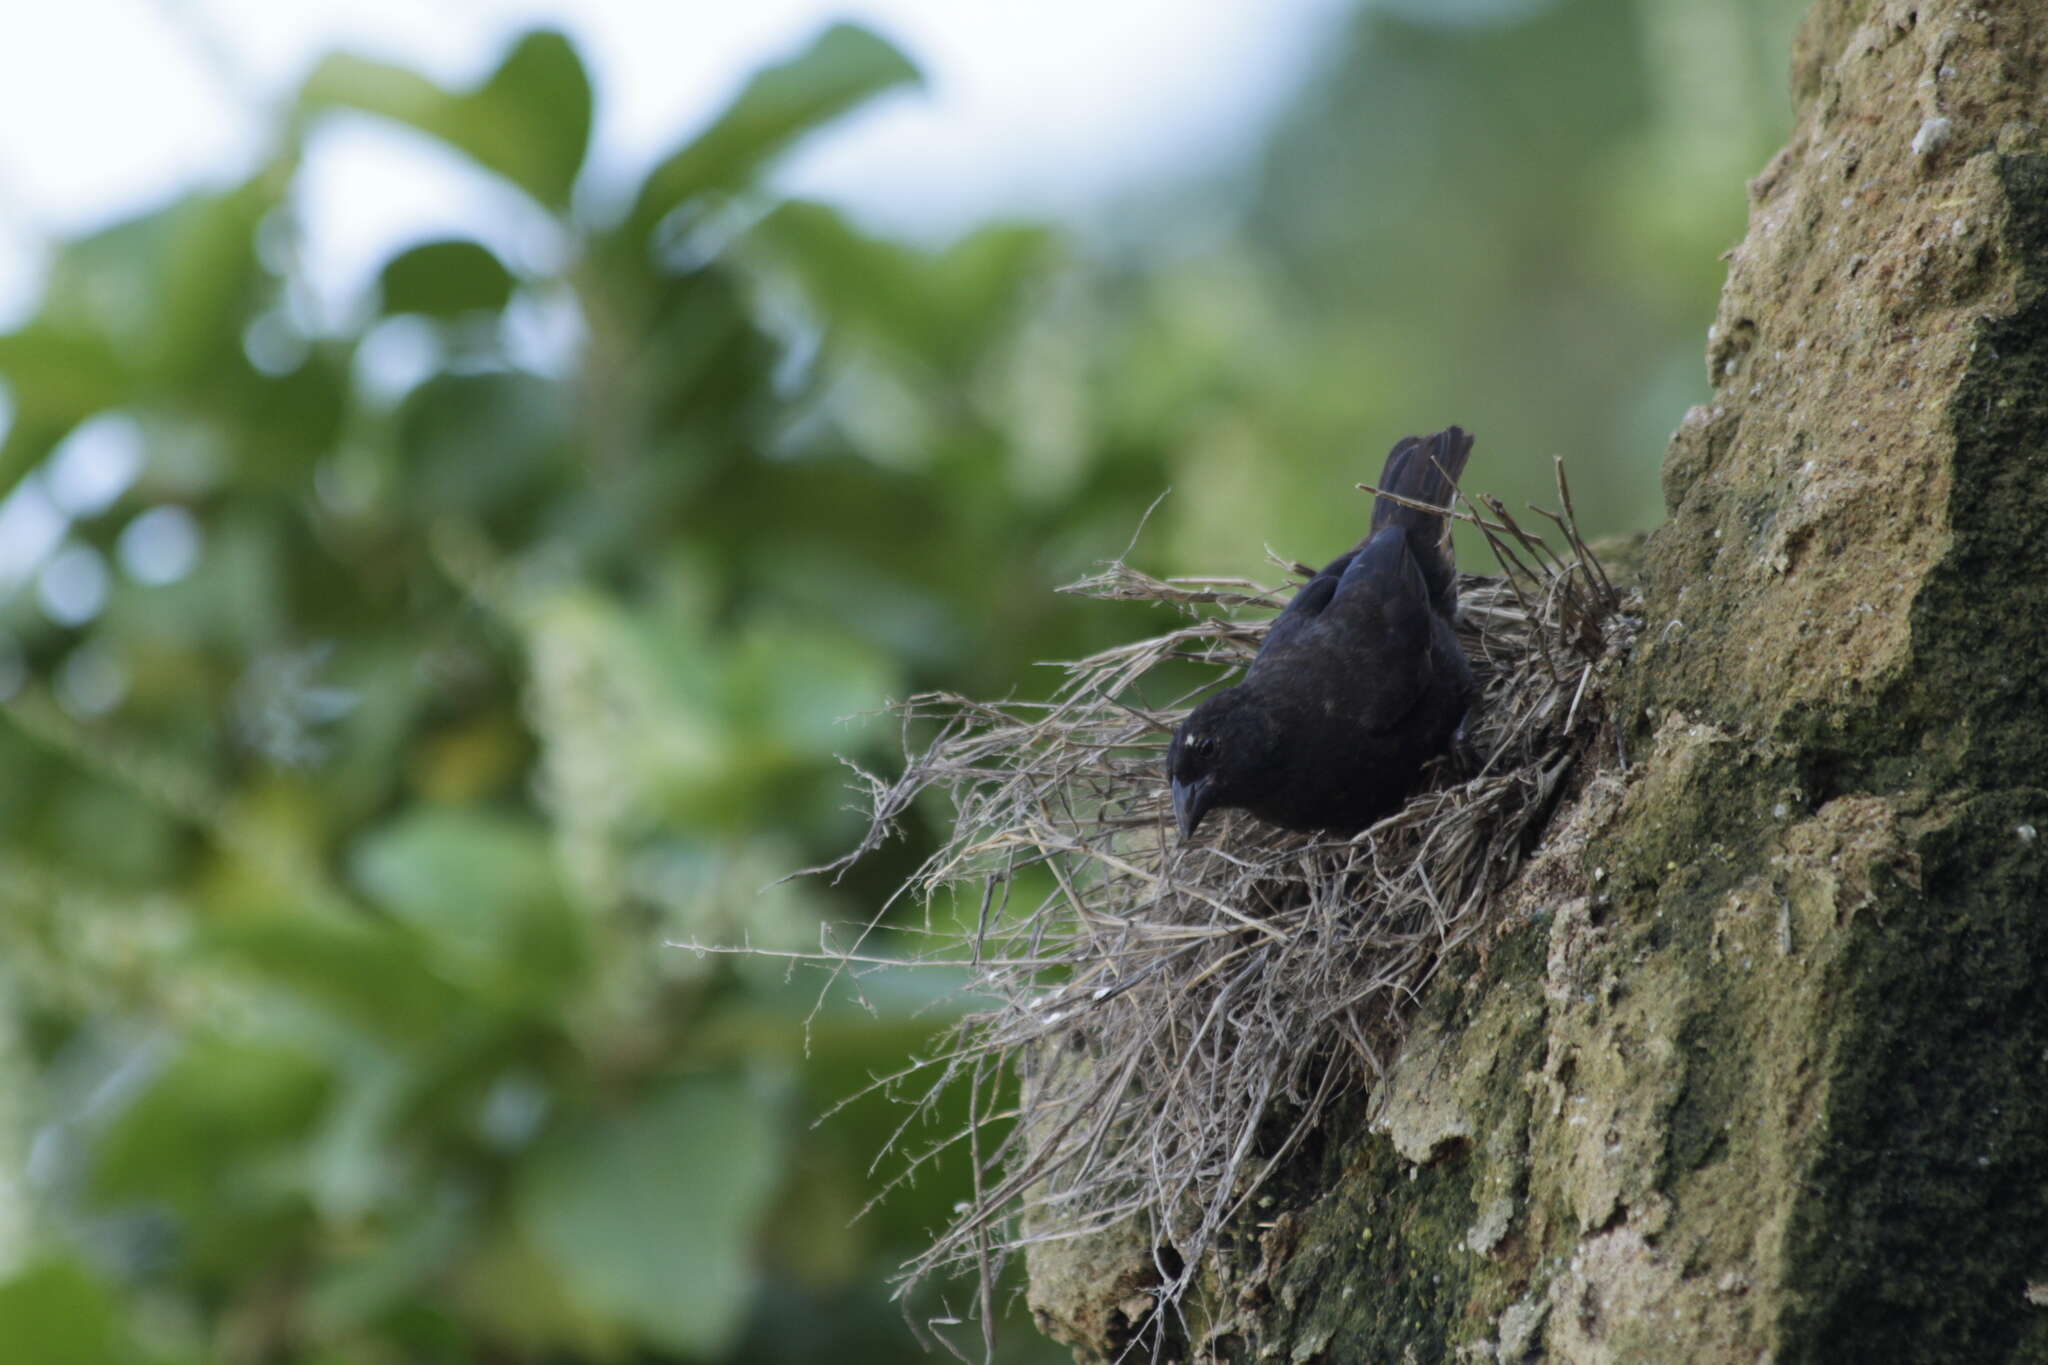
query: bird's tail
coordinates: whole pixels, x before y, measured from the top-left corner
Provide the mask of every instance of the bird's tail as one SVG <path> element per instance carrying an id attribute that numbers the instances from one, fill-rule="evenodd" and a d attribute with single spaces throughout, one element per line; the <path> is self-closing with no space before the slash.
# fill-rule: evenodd
<path id="1" fill-rule="evenodd" d="M 1474 437 L 1456 425 L 1428 436 L 1403 438 L 1390 451 L 1377 486 L 1383 495 L 1375 499 L 1371 522 L 1371 535 L 1389 526 L 1401 527 L 1439 609 L 1448 615 L 1456 608 L 1455 569 L 1448 516 L 1395 501 L 1385 493 L 1435 508 L 1449 508 L 1472 448 Z"/>

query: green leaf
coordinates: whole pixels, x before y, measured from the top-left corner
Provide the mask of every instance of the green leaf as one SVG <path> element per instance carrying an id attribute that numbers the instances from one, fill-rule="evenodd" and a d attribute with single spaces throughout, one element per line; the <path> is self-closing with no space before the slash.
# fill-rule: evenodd
<path id="1" fill-rule="evenodd" d="M 119 347 L 105 336 L 41 317 L 16 332 L 0 337 L 0 379 L 6 382 L 13 415 L 0 451 L 0 496 L 43 459 L 73 427 L 95 413 L 131 401 L 139 386 L 134 369 Z"/>
<path id="2" fill-rule="evenodd" d="M 538 30 L 522 36 L 487 82 L 472 92 L 453 94 L 406 68 L 343 54 L 328 58 L 311 75 L 300 93 L 300 107 L 310 114 L 343 107 L 392 119 L 440 140 L 513 183 L 550 208 L 566 209 L 582 166 L 590 136 L 593 101 L 588 74 L 568 39 L 558 31 Z"/>
<path id="3" fill-rule="evenodd" d="M 129 1105 L 100 1141 L 94 1164 L 95 1186 L 102 1195 L 115 1200 L 163 1199 L 191 1213 L 223 1198 L 226 1190 L 249 1179 L 261 1155 L 275 1145 L 305 1137 L 323 1104 L 332 1078 L 324 1066 L 298 1050 L 214 1037 L 191 1044 Z"/>
<path id="4" fill-rule="evenodd" d="M 395 915 L 432 935 L 465 937 L 486 932 L 506 907 L 556 897 L 555 868 L 543 829 L 511 817 L 473 809 L 418 806 L 366 836 L 357 846 L 351 864 L 358 883 Z"/>
<path id="5" fill-rule="evenodd" d="M 256 972 L 297 999 L 320 1006 L 380 1036 L 410 1043 L 433 1041 L 476 1013 L 467 996 L 429 963 L 422 940 L 394 926 L 298 913 L 238 917 L 207 932 L 202 945 Z"/>
<path id="6" fill-rule="evenodd" d="M 520 1216 L 536 1246 L 584 1301 L 629 1323 L 657 1345 L 712 1357 L 728 1347 L 747 1314 L 755 1229 L 774 1191 L 780 1140 L 762 1101 L 735 1079 L 686 1078 L 646 1096 L 629 1112 L 595 1121 L 534 1158 L 517 1193 Z"/>
<path id="7" fill-rule="evenodd" d="M 297 488 L 316 461 L 330 452 L 341 433 L 348 406 L 348 352 L 325 344 L 313 347 L 297 367 L 281 375 L 265 375 L 250 365 L 239 350 L 224 360 L 203 384 L 193 383 L 185 396 L 190 406 L 210 416 L 252 487 Z"/>
<path id="8" fill-rule="evenodd" d="M 258 257 L 256 241 L 260 225 L 282 202 L 289 185 L 290 163 L 279 161 L 240 185 L 218 193 L 195 193 L 67 244 L 54 261 L 41 315 L 60 329 L 100 335 L 131 357 L 137 373 L 164 390 L 203 378 L 222 355 L 240 352 L 243 327 L 273 289 L 274 279 Z"/>
<path id="9" fill-rule="evenodd" d="M 384 314 L 416 313 L 451 319 L 469 312 L 502 310 L 510 300 L 516 285 L 511 273 L 497 256 L 477 242 L 451 239 L 423 243 L 405 250 L 387 262 L 379 279 Z"/>
<path id="10" fill-rule="evenodd" d="M 987 352 L 991 342 L 1016 312 L 1030 285 L 1045 279 L 1057 245 L 1051 233 L 1039 228 L 998 224 L 976 231 L 936 255 L 865 234 L 827 205 L 797 200 L 781 205 L 757 224 L 747 240 L 758 256 L 790 274 L 823 319 L 916 359 L 942 373 L 973 367 Z"/>
<path id="11" fill-rule="evenodd" d="M 105 335 L 44 316 L 0 339 L 0 374 L 12 388 L 16 421 L 44 418 L 69 425 L 108 407 L 117 406 L 133 396 L 134 373 L 120 347 Z"/>
<path id="12" fill-rule="evenodd" d="M 485 1334 L 517 1350 L 507 1353 L 511 1359 L 612 1361 L 627 1358 L 633 1338 L 629 1330 L 604 1314 L 578 1301 L 552 1265 L 534 1249 L 514 1220 L 501 1220 L 488 1230 L 473 1252 L 453 1268 L 452 1296 Z"/>
<path id="13" fill-rule="evenodd" d="M 733 656 L 732 701 L 736 722 L 755 733 L 749 736 L 757 745 L 772 745 L 809 758 L 827 758 L 848 748 L 856 733 L 843 721 L 876 711 L 888 697 L 901 691 L 900 680 L 882 653 L 859 639 L 813 625 L 761 625 L 751 628 L 741 637 Z"/>
<path id="14" fill-rule="evenodd" d="M 263 221 L 282 204 L 290 184 L 290 164 L 280 163 L 225 194 L 191 197 L 168 210 L 164 242 L 146 287 L 154 301 L 152 369 L 166 389 L 199 384 L 224 360 L 243 361 L 242 338 L 247 322 L 269 299 L 277 284 L 256 249 Z"/>
<path id="15" fill-rule="evenodd" d="M 244 327 L 266 300 L 275 283 L 256 255 L 255 239 L 261 222 L 279 203 L 287 179 L 281 164 L 222 194 L 197 194 L 65 244 L 55 259 L 39 313 L 31 322 L 0 340 L 0 376 L 8 385 L 15 416 L 0 455 L 0 493 L 33 467 L 74 425 L 103 410 L 149 403 L 191 404 L 220 386 L 220 375 L 250 370 L 241 346 Z"/>
<path id="16" fill-rule="evenodd" d="M 407 398 L 399 414 L 398 447 L 406 464 L 406 506 L 424 519 L 450 513 L 466 516 L 510 515 L 543 509 L 556 487 L 547 475 L 567 458 L 570 424 L 569 397 L 558 383 L 523 373 L 441 374 L 419 386 Z"/>
<path id="17" fill-rule="evenodd" d="M 135 1361 L 134 1352 L 120 1348 L 123 1332 L 114 1299 L 103 1284 L 74 1263 L 47 1260 L 23 1269 L 0 1285 L 0 1365 L 95 1365 Z"/>
<path id="18" fill-rule="evenodd" d="M 538 30 L 523 36 L 475 98 L 505 121 L 499 141 L 480 159 L 531 191 L 546 204 L 566 208 L 588 149 L 593 117 L 593 92 L 588 74 L 569 39 L 558 31 Z"/>
<path id="19" fill-rule="evenodd" d="M 442 959 L 478 968 L 523 967 L 544 984 L 572 980 L 581 966 L 580 937 L 568 912 L 546 830 L 507 815 L 477 809 L 423 805 L 413 808 L 362 838 L 352 854 L 351 871 L 366 893 L 437 946 Z"/>
<path id="20" fill-rule="evenodd" d="M 807 133 L 889 89 L 922 81 L 919 71 L 897 48 L 865 28 L 843 23 L 828 28 L 809 48 L 786 62 L 761 70 L 709 128 L 658 165 L 644 181 L 626 228 L 633 239 L 643 239 L 673 210 L 703 193 L 740 188 L 754 178 L 770 160 Z"/>
<path id="21" fill-rule="evenodd" d="M 345 1256 L 318 1277 L 307 1300 L 308 1317 L 321 1335 L 335 1334 L 371 1321 L 414 1293 L 458 1256 L 464 1239 L 471 1234 L 476 1217 L 468 1202 L 448 1190 L 436 1197 L 399 1211 L 391 1228 L 369 1249 Z"/>

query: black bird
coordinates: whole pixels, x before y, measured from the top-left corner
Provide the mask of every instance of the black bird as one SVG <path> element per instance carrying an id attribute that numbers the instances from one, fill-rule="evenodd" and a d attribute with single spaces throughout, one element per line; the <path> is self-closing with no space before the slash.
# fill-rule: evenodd
<path id="1" fill-rule="evenodd" d="M 1168 750 L 1168 776 L 1182 838 L 1190 838 L 1211 809 L 1236 806 L 1286 828 L 1350 834 L 1391 812 L 1404 800 L 1425 762 L 1448 749 L 1477 691 L 1470 667 L 1452 629 L 1458 594 L 1447 516 L 1376 497 L 1368 537 L 1302 586 L 1275 621 L 1243 681 L 1197 705 L 1177 731 Z M 1429 437 L 1406 437 L 1392 448 L 1378 484 L 1382 491 L 1435 507 L 1448 507 L 1474 438 L 1454 425 Z"/>

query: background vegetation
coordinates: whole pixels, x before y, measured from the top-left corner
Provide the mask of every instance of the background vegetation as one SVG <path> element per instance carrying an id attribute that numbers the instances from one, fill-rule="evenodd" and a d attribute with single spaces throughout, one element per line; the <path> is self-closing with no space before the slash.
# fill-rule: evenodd
<path id="1" fill-rule="evenodd" d="M 867 1166 L 895 1114 L 874 1101 L 814 1129 L 813 1117 L 914 1050 L 945 1019 L 944 980 L 905 972 L 828 1005 L 806 1032 L 815 979 L 668 946 L 676 940 L 812 948 L 824 922 L 865 918 L 928 839 L 928 827 L 837 885 L 774 879 L 842 852 L 858 830 L 837 753 L 886 764 L 894 728 L 841 721 L 921 687 L 1029 694 L 1034 667 L 1155 627 L 1143 609 L 1074 602 L 1050 591 L 1125 548 L 1147 505 L 1172 485 L 1134 554 L 1150 570 L 1262 573 L 1262 545 L 1313 559 L 1356 536 L 1364 501 L 1348 493 L 1395 435 L 1458 419 L 1481 433 L 1473 480 L 1511 497 L 1539 492 L 1553 451 L 1572 457 L 1584 518 L 1609 531 L 1652 521 L 1662 436 L 1704 387 L 1698 353 L 1742 191 L 1781 133 L 1785 1 L 1563 0 L 1461 19 L 1423 2 L 1368 6 L 1257 161 L 1123 214 L 1125 240 L 1074 240 L 1040 225 L 994 224 L 936 252 L 875 239 L 825 205 L 776 201 L 761 176 L 801 136 L 918 74 L 881 39 L 841 26 L 768 71 L 615 206 L 577 195 L 593 93 L 576 51 L 558 34 L 530 33 L 478 89 L 447 91 L 406 70 L 337 55 L 306 81 L 256 175 L 63 245 L 34 319 L 0 340 L 0 487 L 62 516 L 0 600 L 0 1358 L 27 1361 L 899 1360 L 911 1351 L 885 1276 L 957 1196 L 945 1169 L 851 1223 L 883 1178 Z M 515 269 L 472 240 L 425 241 L 396 256 L 342 324 L 309 322 L 294 175 L 309 129 L 344 113 L 394 120 L 461 153 L 523 194 L 549 267 Z M 1028 1333 L 1010 1334 L 1008 1359 L 1064 1358 Z"/>

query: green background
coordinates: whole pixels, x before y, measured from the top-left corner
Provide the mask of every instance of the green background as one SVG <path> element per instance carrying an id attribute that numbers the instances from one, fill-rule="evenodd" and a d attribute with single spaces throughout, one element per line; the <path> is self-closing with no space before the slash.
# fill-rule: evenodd
<path id="1" fill-rule="evenodd" d="M 1052 593 L 1119 552 L 1165 489 L 1131 556 L 1146 570 L 1275 576 L 1263 552 L 1327 558 L 1359 534 L 1367 479 L 1393 437 L 1459 420 L 1480 435 L 1467 483 L 1519 502 L 1548 495 L 1550 455 L 1566 454 L 1591 532 L 1653 523 L 1662 438 L 1706 389 L 1700 357 L 1724 250 L 1742 231 L 1743 188 L 1784 132 L 1785 1 L 1565 0 L 1465 22 L 1420 1 L 1361 9 L 1251 163 L 1130 205 L 1111 236 L 993 223 L 937 250 L 877 239 L 826 205 L 779 201 L 762 179 L 798 140 L 920 74 L 874 34 L 838 26 L 766 71 L 617 205 L 578 194 L 594 96 L 580 56 L 560 34 L 529 33 L 477 89 L 448 91 L 399 66 L 332 57 L 279 115 L 268 162 L 253 176 L 60 246 L 40 310 L 0 343 L 0 490 L 50 475 L 76 431 L 140 448 L 140 475 L 108 505 L 74 508 L 60 559 L 109 590 L 84 620 L 51 610 L 34 579 L 0 597 L 0 1362 L 851 1361 L 913 1355 L 887 1276 L 962 1194 L 960 1162 L 944 1163 L 855 1220 L 896 1167 L 869 1164 L 903 1111 L 880 1095 L 812 1120 L 921 1049 L 958 1006 L 944 971 L 883 971 L 818 1003 L 819 974 L 780 960 L 698 954 L 673 942 L 812 950 L 825 924 L 866 919 L 928 848 L 942 809 L 913 810 L 905 838 L 837 882 L 776 879 L 844 852 L 862 827 L 841 755 L 886 770 L 898 735 L 880 705 L 926 687 L 1029 697 L 1053 680 L 1038 666 L 1158 629 L 1157 614 Z M 473 240 L 424 242 L 394 257 L 342 327 L 305 327 L 295 179 L 304 140 L 337 113 L 395 121 L 503 178 L 547 225 L 553 268 L 513 267 Z M 540 317 L 573 329 L 567 363 L 524 367 L 512 338 Z M 398 345 L 432 357 L 425 379 L 392 393 L 364 357 Z M 163 582 L 166 526 L 198 533 L 191 571 Z M 1066 1353 L 1021 1330 L 1005 1335 L 1004 1359 L 1059 1361 Z M 919 1317 L 967 1307 L 958 1286 L 917 1305 Z"/>

